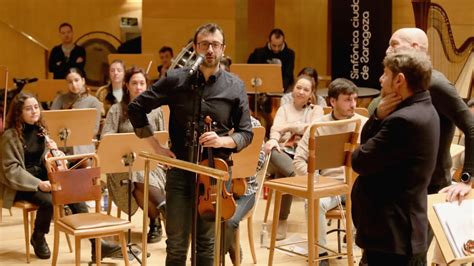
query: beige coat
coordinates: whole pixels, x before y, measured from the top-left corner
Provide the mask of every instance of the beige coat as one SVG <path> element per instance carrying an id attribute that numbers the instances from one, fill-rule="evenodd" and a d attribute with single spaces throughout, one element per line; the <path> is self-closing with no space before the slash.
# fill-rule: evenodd
<path id="1" fill-rule="evenodd" d="M 15 129 L 10 128 L 6 130 L 1 138 L 1 152 L 0 158 L 1 162 L 0 167 L 0 195 L 3 199 L 3 208 L 10 208 L 13 204 L 17 191 L 38 191 L 38 186 L 41 180 L 28 172 L 25 167 L 23 146 Z"/>

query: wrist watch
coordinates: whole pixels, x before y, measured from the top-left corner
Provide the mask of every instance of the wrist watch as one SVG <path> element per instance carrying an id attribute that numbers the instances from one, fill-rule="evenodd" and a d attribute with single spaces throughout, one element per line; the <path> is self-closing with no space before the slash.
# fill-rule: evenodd
<path id="1" fill-rule="evenodd" d="M 469 172 L 465 172 L 461 174 L 460 179 L 462 183 L 469 184 L 471 183 L 471 179 L 472 177 L 470 173 Z"/>

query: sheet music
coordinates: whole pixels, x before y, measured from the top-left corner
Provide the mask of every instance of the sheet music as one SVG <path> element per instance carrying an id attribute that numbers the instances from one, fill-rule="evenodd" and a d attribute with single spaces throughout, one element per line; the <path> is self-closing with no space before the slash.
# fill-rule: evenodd
<path id="1" fill-rule="evenodd" d="M 439 219 L 449 243 L 452 249 L 454 254 L 457 258 L 465 256 L 463 249 L 463 244 L 470 239 L 474 239 L 474 199 L 469 200 L 465 200 L 458 206 L 458 202 L 448 203 L 450 202 L 434 204 L 433 207 Z"/>

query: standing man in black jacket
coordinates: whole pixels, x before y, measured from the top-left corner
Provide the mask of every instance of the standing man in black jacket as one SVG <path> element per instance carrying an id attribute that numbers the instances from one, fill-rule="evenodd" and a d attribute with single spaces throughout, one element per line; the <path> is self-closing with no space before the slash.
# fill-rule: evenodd
<path id="1" fill-rule="evenodd" d="M 427 91 L 431 76 L 431 63 L 426 53 L 412 51 L 388 54 L 384 60 L 384 73 L 380 79 L 385 108 L 380 108 L 376 115 L 372 115 L 362 130 L 360 147 L 353 153 L 352 162 L 354 170 L 360 174 L 352 189 L 353 210 L 353 220 L 357 229 L 356 244 L 366 251 L 368 265 L 426 265 L 428 219 L 427 218 L 427 189 L 435 168 L 440 130 L 439 116 L 432 104 L 430 95 Z"/>
<path id="2" fill-rule="evenodd" d="M 288 47 L 285 41 L 285 37 L 283 32 L 281 29 L 275 28 L 270 32 L 269 37 L 269 41 L 265 46 L 260 48 L 256 48 L 248 58 L 247 63 L 252 64 L 280 64 L 282 69 L 283 89 L 286 90 L 290 88 L 294 81 L 294 68 L 295 54 L 293 50 Z"/>
<path id="3" fill-rule="evenodd" d="M 73 28 L 71 24 L 64 22 L 59 27 L 59 32 L 62 43 L 58 45 L 53 48 L 50 54 L 49 61 L 49 72 L 52 72 L 54 75 L 53 79 L 65 79 L 67 71 L 71 68 L 75 67 L 80 69 L 84 73 L 84 68 L 86 60 L 86 52 L 84 48 L 80 46 L 74 44 L 73 33 Z"/>

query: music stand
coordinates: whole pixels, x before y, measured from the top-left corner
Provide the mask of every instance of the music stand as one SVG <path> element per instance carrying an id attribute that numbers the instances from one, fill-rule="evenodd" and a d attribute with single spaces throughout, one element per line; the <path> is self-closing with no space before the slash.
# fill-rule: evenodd
<path id="1" fill-rule="evenodd" d="M 438 203 L 442 203 L 446 201 L 446 193 L 441 193 L 435 194 L 428 195 L 428 219 L 440 248 L 442 254 L 444 258 L 447 265 L 460 265 L 463 263 L 474 262 L 474 255 L 466 256 L 456 257 L 450 244 L 447 236 L 443 229 L 443 226 L 434 209 L 433 205 Z M 464 200 L 474 200 L 474 194 L 472 191 L 464 197 Z M 472 213 L 466 213 L 466 216 L 472 215 Z M 456 201 L 451 204 L 458 204 Z"/>
<path id="2" fill-rule="evenodd" d="M 230 71 L 238 76 L 244 83 L 248 94 L 255 94 L 254 105 L 255 116 L 257 116 L 258 109 L 257 106 L 257 100 L 258 94 L 263 93 L 281 93 L 283 89 L 283 86 L 281 70 L 281 65 L 273 64 L 232 64 L 230 67 Z"/>
<path id="3" fill-rule="evenodd" d="M 129 202 L 128 215 L 128 220 L 131 221 L 130 204 L 131 206 L 131 188 L 132 172 L 144 170 L 144 159 L 136 155 L 141 151 L 153 152 L 153 150 L 147 141 L 139 138 L 133 133 L 115 133 L 111 134 L 107 134 L 102 138 L 97 152 L 101 161 L 101 173 L 120 173 L 127 172 L 129 173 L 128 186 L 128 197 Z M 146 212 L 144 212 L 143 220 L 144 218 L 142 233 L 142 245 L 141 249 L 144 253 L 143 260 L 146 260 L 147 237 L 147 225 L 146 225 L 148 217 L 145 216 Z M 141 265 L 143 262 L 134 251 L 132 247 L 138 245 L 131 242 L 131 229 L 128 229 L 128 235 L 127 246 L 130 252 Z M 168 138 L 168 132 L 164 131 L 154 132 L 154 136 L 163 146 L 167 146 Z"/>
<path id="4" fill-rule="evenodd" d="M 133 66 L 139 67 L 144 69 L 150 78 L 151 79 L 157 78 L 158 74 L 157 67 L 152 65 L 155 60 L 155 56 L 152 54 L 109 54 L 108 57 L 108 62 L 110 66 L 111 62 L 117 59 L 122 60 L 127 68 Z"/>
<path id="5" fill-rule="evenodd" d="M 55 110 L 42 111 L 43 117 L 47 124 L 50 137 L 57 143 L 62 143 L 64 147 L 82 145 L 93 145 L 93 137 L 95 133 L 97 110 L 94 108 L 85 108 L 83 109 Z"/>
<path id="6" fill-rule="evenodd" d="M 67 84 L 65 80 L 45 79 L 39 79 L 37 82 L 28 84 L 24 89 L 30 92 L 36 96 L 39 102 L 50 102 L 54 100 L 59 94 L 67 92 Z"/>
<path id="7" fill-rule="evenodd" d="M 139 157 L 145 158 L 145 185 L 144 198 L 148 198 L 149 175 L 150 169 L 150 160 L 156 161 L 162 164 L 178 168 L 184 170 L 192 172 L 197 174 L 201 174 L 213 177 L 217 180 L 217 191 L 222 191 L 224 186 L 224 182 L 229 180 L 229 172 L 181 160 L 175 159 L 165 156 L 143 151 L 139 153 Z M 222 205 L 220 196 L 216 196 L 215 234 L 215 239 L 221 239 L 221 211 Z M 214 265 L 218 266 L 220 262 L 218 258 L 220 258 L 220 253 L 221 245 L 220 241 L 215 241 L 214 248 Z M 144 209 L 143 214 L 145 218 L 147 215 L 148 201 L 144 201 Z M 144 219 L 143 226 L 147 228 L 147 219 Z M 143 253 L 143 265 L 146 265 L 146 259 Z M 216 194 L 221 195 L 221 192 Z"/>

